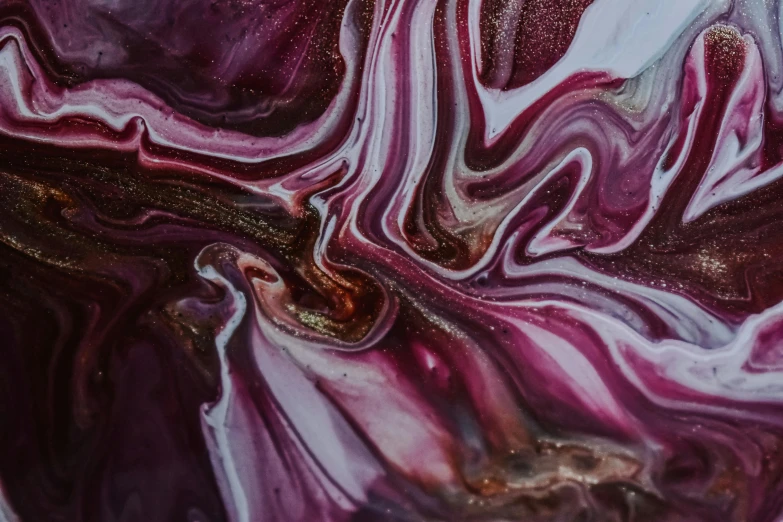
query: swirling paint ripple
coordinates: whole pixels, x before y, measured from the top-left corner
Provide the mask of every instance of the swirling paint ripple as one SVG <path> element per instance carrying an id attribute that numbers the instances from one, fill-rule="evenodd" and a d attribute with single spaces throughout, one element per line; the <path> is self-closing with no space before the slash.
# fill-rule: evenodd
<path id="1" fill-rule="evenodd" d="M 782 521 L 783 510 L 783 3 L 767 0 L 0 0 L 0 412 L 0 521 L 368 522 L 373 521 Z"/>

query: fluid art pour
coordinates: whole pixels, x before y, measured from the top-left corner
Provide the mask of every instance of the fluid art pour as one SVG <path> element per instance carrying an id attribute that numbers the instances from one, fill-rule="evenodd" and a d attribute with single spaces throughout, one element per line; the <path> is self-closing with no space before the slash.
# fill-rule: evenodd
<path id="1" fill-rule="evenodd" d="M 761 0 L 0 0 L 0 518 L 3 522 L 696 521 L 780 522 L 783 513 L 783 3 Z"/>

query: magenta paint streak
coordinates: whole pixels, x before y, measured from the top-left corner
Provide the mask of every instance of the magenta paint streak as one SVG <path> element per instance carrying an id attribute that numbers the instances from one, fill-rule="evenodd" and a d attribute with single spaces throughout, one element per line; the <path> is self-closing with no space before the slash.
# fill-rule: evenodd
<path id="1" fill-rule="evenodd" d="M 778 1 L 587 0 L 101 1 L 7 0 L 0 3 L 0 222 L 0 522 L 177 521 L 198 522 L 567 521 L 778 522 L 783 519 L 783 63 Z"/>

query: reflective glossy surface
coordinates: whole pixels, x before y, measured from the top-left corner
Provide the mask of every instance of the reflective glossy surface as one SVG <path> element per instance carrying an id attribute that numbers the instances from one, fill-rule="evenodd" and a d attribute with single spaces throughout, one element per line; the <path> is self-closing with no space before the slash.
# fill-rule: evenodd
<path id="1" fill-rule="evenodd" d="M 0 420 L 0 520 L 7 521 L 666 521 L 778 521 L 783 511 L 783 59 L 779 2 L 756 0 L 212 0 L 5 0 L 0 3 Z"/>

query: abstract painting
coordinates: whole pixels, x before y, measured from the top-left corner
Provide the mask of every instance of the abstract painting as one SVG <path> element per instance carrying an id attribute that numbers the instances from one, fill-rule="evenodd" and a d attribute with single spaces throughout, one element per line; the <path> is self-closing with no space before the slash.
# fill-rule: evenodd
<path id="1" fill-rule="evenodd" d="M 0 0 L 0 522 L 783 522 L 783 2 L 776 0 Z"/>

